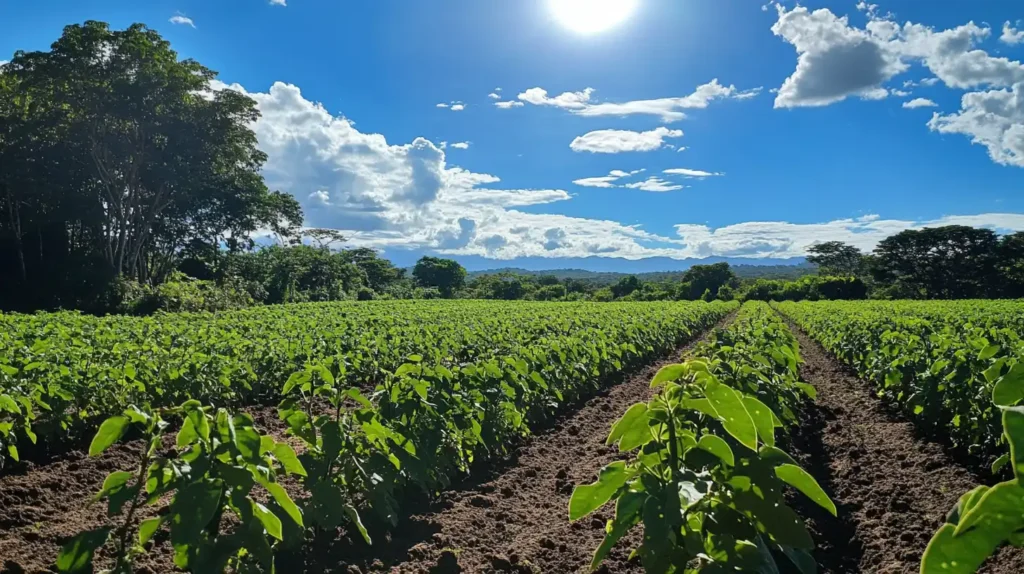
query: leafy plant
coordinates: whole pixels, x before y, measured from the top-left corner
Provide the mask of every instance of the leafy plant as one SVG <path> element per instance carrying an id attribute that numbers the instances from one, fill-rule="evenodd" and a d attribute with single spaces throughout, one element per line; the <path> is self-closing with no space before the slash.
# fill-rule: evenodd
<path id="1" fill-rule="evenodd" d="M 579 520 L 614 499 L 616 516 L 607 523 L 605 538 L 595 552 L 592 567 L 597 568 L 614 546 L 635 526 L 643 524 L 643 540 L 633 553 L 642 559 L 646 572 L 721 572 L 741 570 L 778 572 L 777 558 L 789 559 L 800 572 L 814 572 L 813 541 L 798 515 L 788 506 L 783 495 L 786 483 L 835 515 L 837 509 L 815 480 L 776 445 L 775 429 L 784 424 L 768 404 L 741 389 L 765 390 L 775 399 L 770 401 L 792 423 L 797 392 L 814 393 L 810 388 L 801 387 L 796 374 L 799 358 L 793 338 L 762 304 L 749 303 L 729 331 L 716 333 L 716 341 L 698 348 L 692 360 L 660 369 L 651 384 L 661 390 L 647 403 L 634 404 L 613 426 L 607 444 L 617 444 L 621 452 L 638 451 L 631 461 L 617 461 L 605 467 L 595 483 L 576 487 L 569 503 L 569 520 Z"/>
<path id="2" fill-rule="evenodd" d="M 252 571 L 273 571 L 274 560 L 273 545 L 282 539 L 286 522 L 303 528 L 303 514 L 277 480 L 279 470 L 305 476 L 306 472 L 289 445 L 258 434 L 249 415 L 234 415 L 222 408 L 215 411 L 194 400 L 177 407 L 153 411 L 131 407 L 102 423 L 89 448 L 90 456 L 98 456 L 120 440 L 132 425 L 143 435 L 144 443 L 136 472 L 118 471 L 109 474 L 94 500 L 107 499 L 107 515 L 121 522 L 116 529 L 105 527 L 76 535 L 62 548 L 56 563 L 60 572 L 91 572 L 95 551 L 108 543 L 113 547 L 115 573 L 131 572 L 134 560 L 145 551 L 145 546 L 160 529 L 168 529 L 176 566 L 193 572 Z M 179 453 L 160 454 L 169 416 L 182 422 L 174 443 Z M 138 522 L 136 516 L 144 506 L 153 505 L 167 494 L 173 495 L 165 512 Z M 273 502 L 265 505 L 252 496 L 254 488 L 259 485 Z M 224 515 L 232 514 L 238 522 L 225 531 Z"/>

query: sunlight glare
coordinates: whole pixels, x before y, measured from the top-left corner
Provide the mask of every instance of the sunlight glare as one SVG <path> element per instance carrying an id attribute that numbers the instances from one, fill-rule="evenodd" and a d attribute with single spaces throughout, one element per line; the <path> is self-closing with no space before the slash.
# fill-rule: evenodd
<path id="1" fill-rule="evenodd" d="M 637 7 L 638 0 L 548 0 L 550 8 L 556 19 L 564 26 L 578 33 L 585 34 L 592 34 L 606 30 L 620 23 L 629 17 Z"/>

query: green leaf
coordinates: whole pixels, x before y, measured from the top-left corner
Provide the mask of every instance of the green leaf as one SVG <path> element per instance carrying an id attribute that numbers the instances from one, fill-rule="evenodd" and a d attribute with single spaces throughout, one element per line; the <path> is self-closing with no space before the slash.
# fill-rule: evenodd
<path id="1" fill-rule="evenodd" d="M 793 384 L 801 390 L 811 399 L 816 399 L 817 395 L 817 391 L 814 386 L 806 383 L 801 382 L 797 382 Z"/>
<path id="2" fill-rule="evenodd" d="M 1018 480 L 1024 477 L 1024 407 L 1009 407 L 1003 409 L 1002 420 L 1003 424 L 1004 434 L 1010 446 L 1010 458 L 1013 465 L 1013 471 L 1015 476 Z"/>
<path id="3" fill-rule="evenodd" d="M 305 385 L 311 381 L 311 374 L 307 371 L 299 371 L 292 374 L 286 381 L 282 393 L 286 395 L 297 386 Z"/>
<path id="4" fill-rule="evenodd" d="M 716 419 L 720 418 L 718 413 L 707 398 L 701 399 L 684 399 L 682 402 L 682 407 L 695 410 Z"/>
<path id="5" fill-rule="evenodd" d="M 774 422 L 773 415 L 770 408 L 762 402 L 753 396 L 745 395 L 742 402 L 755 425 L 758 436 L 765 445 L 774 446 L 775 442 L 774 435 Z"/>
<path id="6" fill-rule="evenodd" d="M 606 444 L 612 444 L 619 440 L 619 452 L 626 452 L 632 450 L 649 442 L 654 438 L 649 425 L 648 408 L 646 404 L 638 403 L 630 407 L 626 412 L 613 426 Z"/>
<path id="7" fill-rule="evenodd" d="M 115 471 L 107 476 L 100 491 L 94 497 L 93 501 L 98 501 L 111 493 L 124 487 L 133 476 L 131 472 L 123 471 Z"/>
<path id="8" fill-rule="evenodd" d="M 165 517 L 159 516 L 145 520 L 140 523 L 138 533 L 139 545 L 145 545 L 155 534 L 159 529 L 165 520 Z"/>
<path id="9" fill-rule="evenodd" d="M 724 439 L 712 434 L 706 434 L 701 437 L 697 443 L 696 448 L 706 451 L 718 457 L 729 466 L 735 466 L 735 458 L 732 450 Z"/>
<path id="10" fill-rule="evenodd" d="M 984 361 L 989 359 L 997 354 L 1001 349 L 1000 345 L 996 344 L 991 344 L 986 347 L 979 352 L 978 357 L 978 361 Z"/>
<path id="11" fill-rule="evenodd" d="M 95 551 L 106 543 L 111 528 L 100 528 L 78 534 L 64 545 L 58 554 L 57 567 L 59 572 L 66 573 L 92 572 L 92 561 Z"/>
<path id="12" fill-rule="evenodd" d="M 189 484 L 180 489 L 175 496 L 170 506 L 171 537 L 172 543 L 176 546 L 194 544 L 215 514 L 219 506 L 222 494 L 223 484 L 222 480 L 206 480 Z"/>
<path id="13" fill-rule="evenodd" d="M 1010 460 L 1010 456 L 1008 453 L 1004 453 L 993 462 L 991 466 L 991 473 L 994 474 L 998 473 Z"/>
<path id="14" fill-rule="evenodd" d="M 367 543 L 372 545 L 372 541 L 370 536 L 362 521 L 360 516 L 355 508 L 351 504 L 346 504 L 343 508 L 346 514 L 352 522 L 355 525 L 362 536 Z"/>
<path id="15" fill-rule="evenodd" d="M 998 380 L 992 391 L 992 399 L 995 404 L 1001 406 L 1010 406 L 1015 404 L 1024 398 L 1024 361 L 1020 361 L 1012 366 L 1009 371 Z"/>
<path id="16" fill-rule="evenodd" d="M 616 505 L 615 517 L 611 524 L 611 528 L 607 529 L 605 536 L 595 553 L 591 563 L 591 569 L 596 570 L 600 565 L 617 542 L 632 528 L 638 523 L 639 519 L 647 494 L 642 492 L 627 491 L 617 500 Z"/>
<path id="17" fill-rule="evenodd" d="M 652 380 L 651 385 L 652 388 L 657 387 L 666 382 L 676 380 L 685 374 L 687 367 L 683 364 L 673 364 L 660 368 Z"/>
<path id="18" fill-rule="evenodd" d="M 791 464 L 784 464 L 776 467 L 775 472 L 778 477 L 804 494 L 813 501 L 830 512 L 833 516 L 837 516 L 837 510 L 834 503 L 830 499 L 814 478 L 799 466 Z"/>
<path id="19" fill-rule="evenodd" d="M 304 528 L 303 519 L 302 514 L 298 507 L 280 484 L 274 482 L 262 481 L 260 482 L 272 496 L 277 503 L 292 519 L 298 526 Z"/>
<path id="20" fill-rule="evenodd" d="M 629 477 L 625 461 L 615 461 L 601 470 L 597 481 L 589 485 L 582 485 L 576 486 L 571 496 L 569 506 L 569 515 L 570 521 L 575 521 L 586 516 L 595 511 L 609 501 L 616 491 L 623 486 Z"/>
<path id="21" fill-rule="evenodd" d="M 267 533 L 274 538 L 279 540 L 283 540 L 282 523 L 280 519 L 272 512 L 263 505 L 253 500 L 252 507 L 254 515 L 262 524 Z"/>
<path id="22" fill-rule="evenodd" d="M 198 438 L 198 433 L 196 432 L 191 418 L 186 417 L 176 437 L 176 445 L 179 449 L 187 446 L 195 442 Z"/>
<path id="23" fill-rule="evenodd" d="M 712 379 L 708 379 L 705 391 L 711 404 L 718 413 L 726 431 L 742 444 L 753 451 L 757 451 L 757 431 L 753 421 L 748 413 L 738 392 Z"/>
<path id="24" fill-rule="evenodd" d="M 287 473 L 303 476 L 307 476 L 307 471 L 299 460 L 291 446 L 283 442 L 277 442 L 272 450 L 273 454 L 282 465 Z"/>
<path id="25" fill-rule="evenodd" d="M 777 466 L 787 464 L 796 465 L 797 463 L 792 457 L 782 450 L 776 447 L 764 446 L 759 450 L 759 457 L 773 466 Z"/>
<path id="26" fill-rule="evenodd" d="M 5 411 L 17 414 L 21 414 L 21 410 L 17 403 L 10 395 L 4 394 L 0 394 L 0 411 Z"/>
<path id="27" fill-rule="evenodd" d="M 956 527 L 951 524 L 944 524 L 935 534 L 929 543 L 922 558 L 920 574 L 973 574 L 996 549 L 1002 542 L 1003 537 L 986 529 L 975 529 L 958 536 L 954 534 Z"/>
<path id="28" fill-rule="evenodd" d="M 1005 539 L 1011 533 L 1024 527 L 1024 488 L 1016 481 L 1011 481 L 998 484 L 992 487 L 979 498 L 972 499 L 973 506 L 962 515 L 956 527 L 955 533 L 958 538 L 971 529 L 989 530 Z"/>
<path id="29" fill-rule="evenodd" d="M 120 439 L 126 430 L 130 420 L 124 416 L 115 416 L 107 419 L 101 425 L 90 445 L 89 452 L 89 456 L 97 456 L 101 454 Z"/>

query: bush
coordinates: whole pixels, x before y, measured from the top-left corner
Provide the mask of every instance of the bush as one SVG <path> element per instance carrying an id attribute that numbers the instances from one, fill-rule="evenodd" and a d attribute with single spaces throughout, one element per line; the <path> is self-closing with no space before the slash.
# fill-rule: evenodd
<path id="1" fill-rule="evenodd" d="M 356 299 L 359 301 L 368 301 L 376 299 L 376 294 L 371 288 L 363 287 L 358 290 Z"/>
<path id="2" fill-rule="evenodd" d="M 213 281 L 198 280 L 178 272 L 173 272 L 165 282 L 152 289 L 147 288 L 149 292 L 125 308 L 129 313 L 141 315 L 149 314 L 159 311 L 175 312 L 222 311 L 242 308 L 252 306 L 255 302 L 246 290 L 236 281 L 229 281 L 220 286 Z"/>

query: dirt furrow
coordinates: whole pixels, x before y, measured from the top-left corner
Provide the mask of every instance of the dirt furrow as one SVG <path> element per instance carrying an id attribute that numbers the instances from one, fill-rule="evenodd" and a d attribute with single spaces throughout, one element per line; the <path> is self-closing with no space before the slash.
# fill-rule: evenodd
<path id="1" fill-rule="evenodd" d="M 909 574 L 918 572 L 921 556 L 931 536 L 961 495 L 981 482 L 977 476 L 951 458 L 939 444 L 917 437 L 912 424 L 888 411 L 873 392 L 871 384 L 860 379 L 792 323 L 788 324 L 798 338 L 805 363 L 801 368 L 802 379 L 816 387 L 818 395 L 814 405 L 808 409 L 799 430 L 792 437 L 796 457 L 818 479 L 840 509 L 838 519 L 807 505 L 801 505 L 800 513 L 811 518 L 811 526 L 818 545 L 815 555 L 824 573 L 846 573 Z M 1024 572 L 1024 552 L 1006 549 L 988 563 L 983 572 L 1007 574 Z"/>
<path id="2" fill-rule="evenodd" d="M 450 492 L 430 507 L 430 512 L 412 518 L 411 528 L 401 527 L 391 545 L 408 551 L 392 553 L 394 565 L 379 559 L 375 564 L 348 565 L 371 571 L 390 570 L 397 573 L 502 572 L 587 572 L 594 551 L 603 539 L 605 522 L 612 517 L 613 507 L 607 506 L 590 517 L 573 524 L 568 521 L 568 502 L 574 485 L 593 481 L 602 467 L 624 456 L 604 443 L 613 422 L 633 404 L 651 398 L 650 380 L 661 366 L 678 362 L 681 355 L 694 346 L 695 341 L 591 399 L 580 409 L 543 434 L 539 434 L 520 448 L 512 465 L 474 487 Z M 608 557 L 599 572 L 615 573 L 642 572 L 641 565 L 627 561 L 631 541 L 625 540 Z M 732 319 L 731 315 L 718 324 L 719 328 Z"/>

